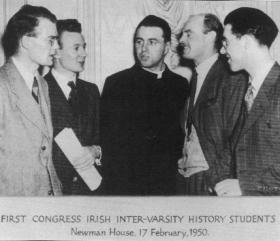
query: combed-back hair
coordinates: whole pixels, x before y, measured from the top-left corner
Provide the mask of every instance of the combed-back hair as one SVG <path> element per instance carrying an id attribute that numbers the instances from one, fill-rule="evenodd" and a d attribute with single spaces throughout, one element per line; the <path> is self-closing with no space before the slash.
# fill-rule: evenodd
<path id="1" fill-rule="evenodd" d="M 224 21 L 224 25 L 231 24 L 231 30 L 233 34 L 240 38 L 244 35 L 250 35 L 254 36 L 257 41 L 262 45 L 267 45 L 265 46 L 270 47 L 276 37 L 278 33 L 278 29 L 274 21 L 266 14 L 262 11 L 258 9 L 247 7 L 241 7 L 229 13 L 226 17 Z"/>
<path id="2" fill-rule="evenodd" d="M 163 33 L 163 37 L 165 42 L 167 42 L 171 41 L 171 29 L 168 23 L 163 19 L 154 15 L 148 15 L 140 22 L 136 28 L 134 36 L 134 42 L 135 40 L 136 34 L 139 28 L 143 26 L 148 27 L 158 27 L 162 29 Z"/>
<path id="3" fill-rule="evenodd" d="M 18 50 L 19 46 L 19 42 L 21 38 L 25 35 L 32 36 L 36 36 L 35 27 L 37 27 L 39 23 L 39 18 L 45 18 L 49 20 L 54 23 L 56 23 L 56 16 L 47 9 L 43 7 L 39 6 L 33 6 L 28 4 L 21 7 L 19 11 L 14 14 L 8 22 L 3 33 L 1 41 L 4 52 L 6 59 L 16 54 Z"/>
<path id="4" fill-rule="evenodd" d="M 58 38 L 58 44 L 62 47 L 61 37 L 63 32 L 67 31 L 68 32 L 73 32 L 80 33 L 82 32 L 82 28 L 80 23 L 79 23 L 77 19 L 60 19 L 62 20 L 58 20 L 56 26 L 57 26 Z"/>

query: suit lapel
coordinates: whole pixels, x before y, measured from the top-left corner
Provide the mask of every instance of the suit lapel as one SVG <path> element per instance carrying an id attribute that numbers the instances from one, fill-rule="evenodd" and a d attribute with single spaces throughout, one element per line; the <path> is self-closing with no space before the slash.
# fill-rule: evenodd
<path id="1" fill-rule="evenodd" d="M 217 87 L 213 86 L 217 84 L 217 81 L 213 81 L 217 78 L 217 74 L 220 72 L 218 71 L 221 67 L 221 60 L 218 59 L 212 66 L 206 76 L 202 86 L 199 94 L 196 101 L 192 114 L 198 112 L 199 109 L 204 106 L 207 106 L 210 101 L 211 103 L 211 100 L 215 99 L 217 95 Z"/>
<path id="2" fill-rule="evenodd" d="M 49 91 L 50 98 L 52 103 L 52 105 L 61 106 L 63 106 L 63 110 L 64 109 L 68 110 L 63 113 L 65 116 L 67 113 L 67 117 L 65 119 L 65 121 L 68 123 L 65 123 L 67 128 L 72 126 L 73 119 L 72 110 L 68 102 L 68 101 L 59 85 L 54 77 L 50 71 L 45 77 L 48 81 Z"/>
<path id="3" fill-rule="evenodd" d="M 280 67 L 276 62 L 265 79 L 254 101 L 252 108 L 249 113 L 244 125 L 244 127 L 241 133 L 242 136 L 264 113 L 269 107 L 270 105 L 270 99 L 272 87 L 275 85 L 276 81 L 279 77 L 280 73 Z"/>
<path id="4" fill-rule="evenodd" d="M 41 77 L 40 76 L 38 82 L 39 90 L 40 95 L 39 96 L 41 108 L 41 113 L 42 113 L 44 117 L 45 125 L 46 125 L 49 136 L 50 137 L 52 137 L 53 133 L 53 128 L 51 118 L 51 113 L 49 100 L 49 96 L 48 92 L 44 91 L 44 89 L 42 85 L 43 81 L 44 82 L 46 81 Z"/>
<path id="5" fill-rule="evenodd" d="M 31 93 L 26 85 L 24 80 L 13 63 L 9 60 L 6 64 L 6 69 L 12 93 L 13 93 L 15 104 L 19 109 L 26 119 L 33 123 L 36 127 L 40 129 L 48 138 L 49 136 L 48 129 L 46 125 L 41 112 L 40 107 L 33 98 Z M 41 96 L 40 99 L 44 104 L 44 112 L 46 108 L 45 97 Z M 43 95 L 42 86 L 38 83 L 39 87 L 40 95 Z"/>

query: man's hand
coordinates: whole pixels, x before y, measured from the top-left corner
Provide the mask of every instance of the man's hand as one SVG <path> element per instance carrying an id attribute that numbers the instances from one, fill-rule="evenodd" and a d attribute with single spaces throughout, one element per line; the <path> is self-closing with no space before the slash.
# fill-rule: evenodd
<path id="1" fill-rule="evenodd" d="M 216 192 L 218 196 L 229 196 L 227 197 L 234 196 L 241 196 L 242 194 L 239 183 L 239 180 L 237 179 L 226 179 L 216 184 L 215 189 Z"/>
<path id="2" fill-rule="evenodd" d="M 93 145 L 91 146 L 84 146 L 86 147 L 83 147 L 88 149 L 87 152 L 88 150 L 91 154 L 94 160 L 94 162 L 97 166 L 101 166 L 101 163 L 102 151 L 100 146 Z"/>
<path id="3" fill-rule="evenodd" d="M 83 149 L 83 155 L 76 160 L 75 160 L 73 165 L 75 169 L 87 169 L 91 167 L 91 166 L 95 164 L 99 166 L 101 165 L 101 148 L 98 146 L 94 146 L 94 145 L 92 146 L 84 146 Z"/>
<path id="4" fill-rule="evenodd" d="M 181 175 L 185 177 L 186 171 L 186 158 L 183 157 L 179 159 L 178 162 L 178 171 Z"/>

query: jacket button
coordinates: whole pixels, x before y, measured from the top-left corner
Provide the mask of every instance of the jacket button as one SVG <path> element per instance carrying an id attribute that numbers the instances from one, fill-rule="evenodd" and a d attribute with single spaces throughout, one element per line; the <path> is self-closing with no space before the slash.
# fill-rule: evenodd
<path id="1" fill-rule="evenodd" d="M 73 182 L 77 182 L 78 181 L 78 177 L 74 176 L 73 178 Z"/>
<path id="2" fill-rule="evenodd" d="M 54 196 L 54 194 L 52 190 L 51 190 L 49 191 L 48 192 L 49 197 L 50 196 Z"/>
<path id="3" fill-rule="evenodd" d="M 45 151 L 46 150 L 46 146 L 42 146 L 41 149 L 41 150 Z"/>

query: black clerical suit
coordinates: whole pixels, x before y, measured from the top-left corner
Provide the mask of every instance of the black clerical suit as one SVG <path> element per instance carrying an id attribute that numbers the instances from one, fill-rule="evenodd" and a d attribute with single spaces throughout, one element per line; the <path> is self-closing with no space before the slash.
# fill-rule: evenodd
<path id="1" fill-rule="evenodd" d="M 73 129 L 80 142 L 84 146 L 99 145 L 99 106 L 100 96 L 99 91 L 96 85 L 77 78 L 76 85 L 77 97 L 71 105 L 65 96 L 51 72 L 49 72 L 45 77 L 48 83 L 51 106 L 51 110 L 54 133 L 54 137 L 62 130 L 66 127 Z M 53 159 L 56 170 L 63 187 L 63 194 L 68 195 L 80 195 L 93 194 L 86 185 L 75 170 L 56 143 L 54 141 L 53 150 Z"/>
<path id="2" fill-rule="evenodd" d="M 181 156 L 182 148 L 184 137 L 183 132 L 180 126 L 180 113 L 183 108 L 188 92 L 188 84 L 186 79 L 170 71 L 167 67 L 163 73 L 161 78 L 158 79 L 156 74 L 147 71 L 136 65 L 131 68 L 117 73 L 107 78 L 105 84 L 101 99 L 101 145 L 103 149 L 103 162 L 104 176 L 103 178 L 106 189 L 106 193 L 112 195 L 170 195 L 175 193 L 177 166 L 177 161 Z"/>

